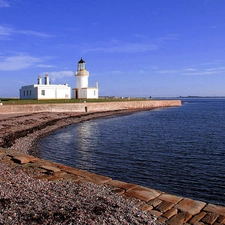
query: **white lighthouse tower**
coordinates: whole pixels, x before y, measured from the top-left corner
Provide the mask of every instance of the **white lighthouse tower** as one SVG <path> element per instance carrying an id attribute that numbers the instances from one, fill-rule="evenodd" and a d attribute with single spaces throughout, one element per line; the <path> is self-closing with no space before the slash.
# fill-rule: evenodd
<path id="1" fill-rule="evenodd" d="M 89 73 L 86 69 L 86 65 L 85 61 L 81 58 L 77 65 L 77 70 L 75 74 L 76 82 L 76 88 L 72 90 L 74 90 L 74 98 L 79 99 L 90 99 L 88 98 L 97 99 L 98 97 L 98 84 L 96 81 L 96 87 L 90 88 L 92 87 L 88 87 L 88 83 Z"/>
<path id="2" fill-rule="evenodd" d="M 79 62 L 78 63 L 77 68 L 77 72 L 75 73 L 76 81 L 76 87 L 75 92 L 76 90 L 75 97 L 76 98 L 85 98 L 85 96 L 83 96 L 82 89 L 88 88 L 88 81 L 89 73 L 86 69 L 86 65 L 85 61 L 81 58 Z"/>

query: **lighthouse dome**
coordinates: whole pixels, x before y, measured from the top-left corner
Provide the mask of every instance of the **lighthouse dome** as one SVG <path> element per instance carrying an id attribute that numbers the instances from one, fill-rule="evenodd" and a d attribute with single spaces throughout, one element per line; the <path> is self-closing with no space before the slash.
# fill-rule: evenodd
<path id="1" fill-rule="evenodd" d="M 77 63 L 85 63 L 85 61 L 81 58 L 79 62 Z"/>

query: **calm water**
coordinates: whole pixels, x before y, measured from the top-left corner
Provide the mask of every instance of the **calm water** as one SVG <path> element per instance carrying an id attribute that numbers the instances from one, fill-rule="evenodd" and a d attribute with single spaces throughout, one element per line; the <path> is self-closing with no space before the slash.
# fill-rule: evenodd
<path id="1" fill-rule="evenodd" d="M 141 185 L 173 194 L 192 198 L 216 204 L 225 205 L 225 99 L 183 99 L 183 106 L 179 107 L 159 109 L 123 116 L 100 119 L 85 122 L 69 126 L 46 137 L 38 143 L 39 157 L 90 171 L 116 179 Z"/>

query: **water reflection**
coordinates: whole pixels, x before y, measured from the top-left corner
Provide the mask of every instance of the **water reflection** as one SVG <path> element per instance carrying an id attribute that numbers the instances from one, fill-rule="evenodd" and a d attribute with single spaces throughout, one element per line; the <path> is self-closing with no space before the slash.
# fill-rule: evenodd
<path id="1" fill-rule="evenodd" d="M 60 142 L 63 144 L 61 145 L 65 145 L 71 143 L 71 141 L 74 137 L 73 133 L 72 133 L 68 131 L 67 132 L 63 132 L 59 133 L 59 136 L 58 134 L 57 139 L 60 139 Z"/>
<path id="2" fill-rule="evenodd" d="M 98 126 L 96 122 L 93 122 L 89 123 L 85 122 L 81 124 L 79 125 L 81 126 L 76 126 L 76 129 L 73 130 L 74 134 L 74 138 L 76 138 L 73 141 L 74 148 L 73 146 L 74 154 L 81 160 L 85 163 L 85 162 L 88 163 L 88 161 L 93 161 L 93 151 L 95 147 L 95 143 L 93 140 L 93 136 L 97 139 L 99 135 L 99 131 Z"/>
<path id="3" fill-rule="evenodd" d="M 51 135 L 39 142 L 39 149 L 40 157 L 75 167 L 84 169 L 116 179 L 138 184 L 174 194 L 206 201 L 210 201 L 216 204 L 224 204 L 225 200 L 224 190 L 225 172 L 225 155 L 224 151 L 225 141 L 225 100 L 207 100 L 203 101 L 198 101 L 175 108 L 170 108 L 138 113 L 121 117 L 116 117 L 92 121 L 88 121 L 70 126 Z"/>

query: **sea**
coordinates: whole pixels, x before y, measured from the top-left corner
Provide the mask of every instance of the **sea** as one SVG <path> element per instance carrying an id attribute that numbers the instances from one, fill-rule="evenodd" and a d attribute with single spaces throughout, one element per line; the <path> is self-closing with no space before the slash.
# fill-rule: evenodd
<path id="1" fill-rule="evenodd" d="M 37 143 L 38 153 L 38 157 L 82 169 L 119 180 L 140 185 L 172 194 L 206 202 L 225 206 L 225 98 L 182 98 L 182 106 L 178 107 L 161 108 L 133 113 L 128 115 L 114 116 L 87 121 L 69 126 L 53 133 L 43 138 Z"/>

